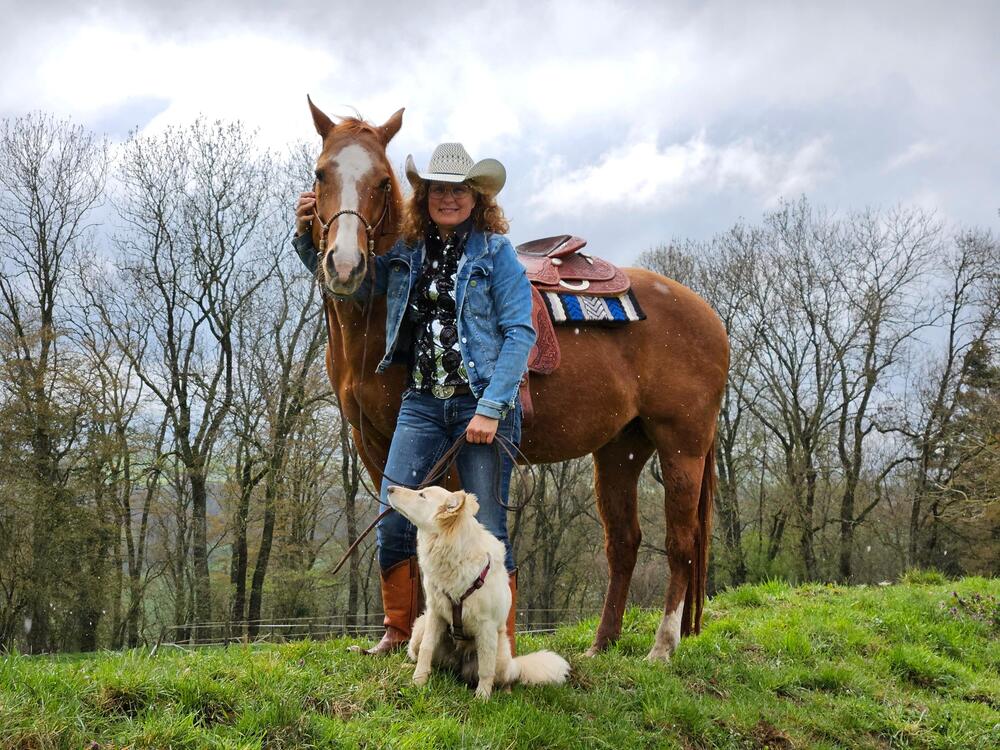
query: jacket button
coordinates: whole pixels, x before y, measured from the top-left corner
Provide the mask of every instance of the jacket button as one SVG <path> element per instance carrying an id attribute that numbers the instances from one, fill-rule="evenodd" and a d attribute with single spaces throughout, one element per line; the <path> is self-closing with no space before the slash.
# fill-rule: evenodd
<path id="1" fill-rule="evenodd" d="M 472 287 L 476 287 L 477 283 L 476 280 L 472 280 L 470 283 L 471 288 Z"/>
<path id="2" fill-rule="evenodd" d="M 474 368 L 475 366 L 475 364 L 472 360 L 471 362 L 470 360 L 469 365 L 470 368 Z"/>
<path id="3" fill-rule="evenodd" d="M 463 344 L 467 343 L 467 339 L 466 337 L 462 337 L 461 341 Z"/>

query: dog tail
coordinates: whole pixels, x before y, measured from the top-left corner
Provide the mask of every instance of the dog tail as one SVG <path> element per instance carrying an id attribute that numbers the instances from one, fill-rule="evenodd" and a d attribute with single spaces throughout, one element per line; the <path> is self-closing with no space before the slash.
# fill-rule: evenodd
<path id="1" fill-rule="evenodd" d="M 561 684 L 567 681 L 570 670 L 570 665 L 564 658 L 551 651 L 539 651 L 513 658 L 509 667 L 508 681 L 531 685 L 552 684 Z"/>

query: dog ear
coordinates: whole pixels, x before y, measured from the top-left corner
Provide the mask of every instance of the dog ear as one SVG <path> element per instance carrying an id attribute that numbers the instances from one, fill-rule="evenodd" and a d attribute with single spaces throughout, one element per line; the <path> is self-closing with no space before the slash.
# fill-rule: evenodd
<path id="1" fill-rule="evenodd" d="M 446 513 L 450 515 L 459 513 L 464 506 L 467 497 L 467 493 L 461 490 L 451 494 L 446 501 L 444 507 Z"/>
<path id="2" fill-rule="evenodd" d="M 463 491 L 459 491 L 450 494 L 440 508 L 437 514 L 439 522 L 443 529 L 450 530 L 462 516 L 465 509 L 467 498 L 474 497 Z"/>

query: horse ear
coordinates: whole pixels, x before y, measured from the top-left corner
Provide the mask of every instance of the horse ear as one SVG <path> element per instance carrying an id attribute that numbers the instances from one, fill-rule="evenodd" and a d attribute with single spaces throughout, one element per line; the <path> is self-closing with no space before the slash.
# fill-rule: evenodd
<path id="1" fill-rule="evenodd" d="M 315 127 L 320 136 L 325 139 L 328 134 L 336 127 L 331 119 L 317 107 L 313 103 L 307 93 L 307 98 L 311 111 Z"/>
<path id="2" fill-rule="evenodd" d="M 402 117 L 405 108 L 401 108 L 396 112 L 381 126 L 380 131 L 382 135 L 382 142 L 386 146 L 399 130 L 402 124 Z"/>

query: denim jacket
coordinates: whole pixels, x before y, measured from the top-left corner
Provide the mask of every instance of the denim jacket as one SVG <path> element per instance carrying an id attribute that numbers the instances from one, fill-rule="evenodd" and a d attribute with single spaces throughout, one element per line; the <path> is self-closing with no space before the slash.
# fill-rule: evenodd
<path id="1" fill-rule="evenodd" d="M 527 368 L 528 357 L 536 337 L 531 318 L 532 304 L 530 283 L 507 236 L 473 230 L 468 237 L 457 268 L 455 295 L 459 346 L 472 391 L 478 400 L 476 412 L 495 419 L 503 418 L 516 401 L 520 381 Z M 376 371 L 380 373 L 400 357 L 394 357 L 401 345 L 400 333 L 403 328 L 410 297 L 422 267 L 425 250 L 423 241 L 410 248 L 401 239 L 386 254 L 375 257 L 375 295 L 387 295 L 386 334 L 386 352 Z M 314 273 L 318 259 L 309 233 L 293 239 L 293 244 L 301 260 Z M 366 276 L 360 287 L 350 298 L 363 302 L 369 297 L 370 276 Z"/>

